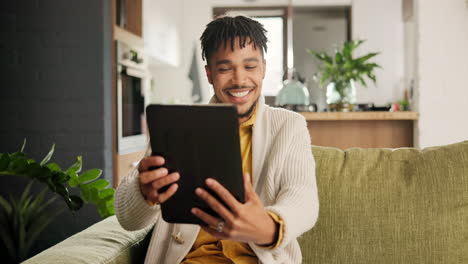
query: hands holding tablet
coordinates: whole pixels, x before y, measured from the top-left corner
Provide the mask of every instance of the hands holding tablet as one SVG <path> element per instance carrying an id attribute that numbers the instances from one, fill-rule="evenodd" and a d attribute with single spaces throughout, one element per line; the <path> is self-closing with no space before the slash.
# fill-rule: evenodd
<path id="1" fill-rule="evenodd" d="M 245 203 L 240 202 L 224 187 L 220 183 L 213 179 L 207 179 L 206 184 L 211 189 L 221 198 L 228 207 L 226 207 L 219 201 L 205 190 L 201 188 L 197 188 L 195 192 L 202 199 L 216 212 L 223 218 L 221 219 L 213 216 L 198 208 L 193 208 L 192 213 L 208 225 L 203 227 L 205 231 L 220 239 L 232 240 L 242 242 L 253 242 L 260 245 L 267 245 L 272 244 L 275 240 L 277 232 L 277 225 L 265 210 L 263 205 L 258 196 L 255 192 L 251 183 L 249 174 L 244 174 Z M 142 194 L 146 200 L 156 204 L 161 204 L 165 202 L 174 195 L 178 188 L 176 181 L 179 180 L 180 175 L 176 172 L 169 174 L 167 169 L 160 166 L 164 165 L 164 158 L 157 156 L 150 156 L 141 160 L 139 167 L 139 177 L 140 189 Z M 170 186 L 167 190 L 161 193 L 157 191 L 166 186 Z M 150 167 L 161 167 L 157 169 L 151 170 Z"/>
<path id="2" fill-rule="evenodd" d="M 196 194 L 200 197 L 216 212 L 223 218 L 221 219 L 212 216 L 203 211 L 198 208 L 193 208 L 191 212 L 205 222 L 209 226 L 201 227 L 207 232 L 220 239 L 232 240 L 242 242 L 253 242 L 260 245 L 269 245 L 275 242 L 277 231 L 277 225 L 266 211 L 259 197 L 255 192 L 251 183 L 249 174 L 244 174 L 245 203 L 241 203 L 234 198 L 229 191 L 224 188 L 220 183 L 213 179 L 207 179 L 206 184 L 211 189 L 223 200 L 228 207 L 227 208 L 219 201 L 205 190 L 201 188 L 196 188 Z"/>
<path id="3" fill-rule="evenodd" d="M 152 203 L 159 204 L 163 203 L 169 199 L 177 190 L 178 186 L 175 182 L 179 179 L 180 175 L 176 172 L 169 174 L 167 169 L 159 166 L 162 166 L 165 162 L 164 158 L 157 156 L 150 156 L 141 160 L 138 170 L 139 174 L 140 191 L 147 201 L 149 201 Z M 161 193 L 158 193 L 158 190 L 169 185 L 171 186 L 167 190 Z M 159 169 L 150 170 L 151 167 L 161 167 Z"/>

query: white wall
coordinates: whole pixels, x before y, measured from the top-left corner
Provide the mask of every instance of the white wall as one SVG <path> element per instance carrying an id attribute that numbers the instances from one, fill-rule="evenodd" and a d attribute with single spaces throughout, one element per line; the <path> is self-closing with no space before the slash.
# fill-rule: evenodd
<path id="1" fill-rule="evenodd" d="M 352 5 L 352 39 L 363 39 L 367 40 L 355 54 L 359 56 L 371 52 L 382 52 L 372 60 L 382 66 L 382 69 L 376 69 L 377 84 L 376 85 L 370 80 L 366 89 L 358 84 L 357 89 L 357 102 L 373 102 L 377 105 L 382 105 L 401 100 L 405 86 L 404 80 L 403 57 L 404 52 L 403 45 L 403 29 L 401 0 L 353 0 Z"/>
<path id="2" fill-rule="evenodd" d="M 468 139 L 468 3 L 464 0 L 439 1 L 435 0 L 417 0 L 417 23 L 418 31 L 417 52 L 418 102 L 420 117 L 417 126 L 419 136 L 417 140 L 420 147 L 448 144 Z"/>
<path id="3" fill-rule="evenodd" d="M 206 79 L 204 68 L 204 64 L 201 60 L 201 54 L 199 38 L 206 25 L 211 19 L 211 6 L 209 1 L 175 0 L 168 1 L 158 0 L 143 0 L 143 36 L 145 44 L 145 48 L 151 57 L 150 66 L 150 70 L 153 76 L 153 83 L 149 100 L 153 103 L 192 103 L 192 82 L 188 77 L 193 53 L 195 48 L 196 51 L 199 74 L 204 101 L 207 102 L 211 94 L 209 84 Z"/>
<path id="4" fill-rule="evenodd" d="M 143 34 L 146 52 L 151 56 L 154 64 L 161 63 L 168 64 L 175 67 L 179 66 L 181 58 L 180 54 L 181 44 L 181 36 L 180 32 L 182 27 L 179 10 L 182 8 L 182 1 L 180 0 L 163 1 L 159 0 L 143 0 Z"/>
<path id="5" fill-rule="evenodd" d="M 145 49 L 150 57 L 150 68 L 153 78 L 150 100 L 151 103 L 191 103 L 191 87 L 192 83 L 188 77 L 188 71 L 185 67 L 189 59 L 188 54 L 181 52 L 187 48 L 183 41 L 185 36 L 184 30 L 186 27 L 183 23 L 183 17 L 180 10 L 184 9 L 184 0 L 178 0 L 164 1 L 160 0 L 143 0 L 143 34 Z"/>

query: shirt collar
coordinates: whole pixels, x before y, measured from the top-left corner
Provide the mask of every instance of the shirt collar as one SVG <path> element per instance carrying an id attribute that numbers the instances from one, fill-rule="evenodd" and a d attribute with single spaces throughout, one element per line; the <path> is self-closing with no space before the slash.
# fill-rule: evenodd
<path id="1" fill-rule="evenodd" d="M 253 113 L 249 119 L 241 124 L 240 125 L 241 128 L 248 127 L 252 127 L 255 123 L 257 110 L 257 106 L 256 105 Z"/>

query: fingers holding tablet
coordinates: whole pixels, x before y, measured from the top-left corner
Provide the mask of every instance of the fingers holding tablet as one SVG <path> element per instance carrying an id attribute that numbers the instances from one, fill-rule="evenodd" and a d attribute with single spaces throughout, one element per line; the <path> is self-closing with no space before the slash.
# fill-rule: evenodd
<path id="1" fill-rule="evenodd" d="M 152 183 L 152 182 L 168 175 L 168 171 L 165 167 L 161 167 L 159 168 L 142 172 L 140 172 L 139 176 L 140 180 L 140 184 L 147 184 Z"/>
<path id="2" fill-rule="evenodd" d="M 142 159 L 139 164 L 138 170 L 140 173 L 146 171 L 151 170 L 151 167 L 159 167 L 163 165 L 164 165 L 165 161 L 163 157 L 159 156 L 150 156 Z"/>
<path id="3" fill-rule="evenodd" d="M 145 200 L 155 203 L 159 204 L 163 203 L 169 199 L 177 190 L 178 186 L 175 182 L 179 181 L 180 175 L 176 172 L 169 174 L 168 170 L 164 167 L 161 166 L 164 165 L 164 158 L 157 156 L 145 157 L 141 162 L 138 169 L 139 173 L 139 178 L 140 190 Z"/>
<path id="4" fill-rule="evenodd" d="M 178 185 L 176 184 L 171 184 L 169 188 L 165 191 L 161 193 L 158 193 L 158 191 L 154 189 L 152 189 L 146 199 L 149 201 L 150 201 L 157 204 L 161 204 L 165 202 L 174 195 L 178 188 Z"/>

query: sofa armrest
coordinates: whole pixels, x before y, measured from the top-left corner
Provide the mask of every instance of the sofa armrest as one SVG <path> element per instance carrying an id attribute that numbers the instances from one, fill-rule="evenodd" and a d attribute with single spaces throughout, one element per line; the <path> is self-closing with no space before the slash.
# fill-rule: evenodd
<path id="1" fill-rule="evenodd" d="M 142 230 L 130 232 L 123 229 L 118 222 L 115 216 L 112 216 L 95 224 L 81 232 L 74 235 L 52 247 L 23 262 L 25 264 L 46 263 L 50 264 L 57 263 L 66 263 L 70 264 L 77 263 L 104 263 L 108 264 L 127 263 L 142 263 L 145 256 L 146 250 L 149 242 L 151 227 Z"/>

